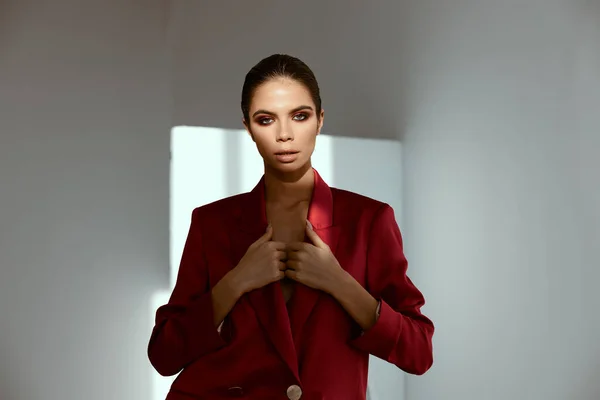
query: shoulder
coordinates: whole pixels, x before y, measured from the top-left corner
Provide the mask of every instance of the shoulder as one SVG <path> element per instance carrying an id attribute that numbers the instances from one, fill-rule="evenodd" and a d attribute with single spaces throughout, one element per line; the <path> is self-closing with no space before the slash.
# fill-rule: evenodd
<path id="1" fill-rule="evenodd" d="M 365 207 L 369 209 L 377 209 L 388 204 L 372 198 L 358 193 L 342 189 L 332 187 L 331 189 L 334 205 L 339 206 L 343 206 L 348 205 L 356 207 Z"/>
<path id="2" fill-rule="evenodd" d="M 389 214 L 393 215 L 394 211 L 390 205 L 386 203 L 358 193 L 350 191 L 331 187 L 334 207 L 334 217 L 338 222 L 343 224 L 348 223 L 359 223 L 361 222 L 370 223 L 381 214 Z"/>

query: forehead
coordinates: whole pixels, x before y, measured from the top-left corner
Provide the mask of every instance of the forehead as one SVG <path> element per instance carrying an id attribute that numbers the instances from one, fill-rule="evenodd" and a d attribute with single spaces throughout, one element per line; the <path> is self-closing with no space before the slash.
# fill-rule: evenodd
<path id="1" fill-rule="evenodd" d="M 295 80 L 284 78 L 277 78 L 266 81 L 255 90 L 251 103 L 251 109 L 267 109 L 275 111 L 279 109 L 281 110 L 294 108 L 300 105 L 310 105 L 314 107 L 313 101 L 309 91 L 303 84 Z"/>

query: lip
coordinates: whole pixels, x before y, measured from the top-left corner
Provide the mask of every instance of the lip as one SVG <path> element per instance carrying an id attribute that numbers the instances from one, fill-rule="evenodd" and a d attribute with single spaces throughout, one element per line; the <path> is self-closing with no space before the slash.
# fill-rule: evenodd
<path id="1" fill-rule="evenodd" d="M 299 152 L 297 151 L 289 150 L 287 151 L 282 151 L 275 153 L 276 158 L 279 162 L 284 163 L 290 163 L 296 160 L 297 157 Z"/>

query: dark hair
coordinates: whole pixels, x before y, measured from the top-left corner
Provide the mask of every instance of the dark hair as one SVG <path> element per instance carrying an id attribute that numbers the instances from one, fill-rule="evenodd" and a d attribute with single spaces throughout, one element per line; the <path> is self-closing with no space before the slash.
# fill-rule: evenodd
<path id="1" fill-rule="evenodd" d="M 311 69 L 302 61 L 298 58 L 283 54 L 274 54 L 262 60 L 251 69 L 246 75 L 242 90 L 241 101 L 241 106 L 244 119 L 249 123 L 249 115 L 250 103 L 255 91 L 260 85 L 269 80 L 276 78 L 287 78 L 292 79 L 304 85 L 309 91 L 316 108 L 317 118 L 320 118 L 321 110 L 321 100 L 319 87 L 315 76 Z"/>

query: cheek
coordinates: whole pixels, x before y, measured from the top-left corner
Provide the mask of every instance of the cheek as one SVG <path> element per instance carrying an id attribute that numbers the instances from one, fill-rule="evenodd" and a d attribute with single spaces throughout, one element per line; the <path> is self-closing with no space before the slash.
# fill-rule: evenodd
<path id="1" fill-rule="evenodd" d="M 253 130 L 253 135 L 255 144 L 258 150 L 261 154 L 269 153 L 272 146 L 268 133 L 264 129 Z"/>
<path id="2" fill-rule="evenodd" d="M 316 125 L 311 124 L 310 126 L 303 127 L 302 132 L 301 130 L 300 135 L 303 139 L 303 143 L 311 145 L 315 143 L 318 130 L 318 125 L 314 124 Z"/>

